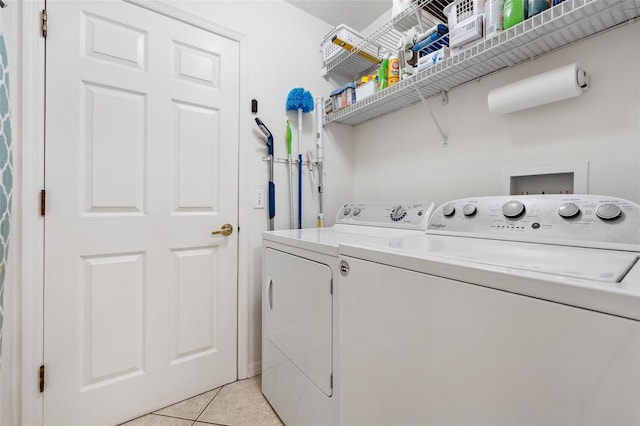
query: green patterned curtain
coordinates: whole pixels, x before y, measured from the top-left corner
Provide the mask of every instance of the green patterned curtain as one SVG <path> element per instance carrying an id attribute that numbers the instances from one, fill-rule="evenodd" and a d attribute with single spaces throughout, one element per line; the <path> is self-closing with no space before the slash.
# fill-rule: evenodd
<path id="1" fill-rule="evenodd" d="M 10 217 L 12 201 L 13 181 L 12 156 L 12 138 L 10 118 L 9 97 L 9 76 L 6 47 L 4 37 L 0 34 L 0 366 L 2 359 L 2 348 L 4 316 L 4 304 L 3 304 L 10 225 Z"/>

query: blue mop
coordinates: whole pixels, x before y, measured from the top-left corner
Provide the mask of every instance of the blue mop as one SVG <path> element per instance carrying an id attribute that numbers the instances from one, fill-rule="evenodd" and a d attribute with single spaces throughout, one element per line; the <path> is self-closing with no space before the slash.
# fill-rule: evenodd
<path id="1" fill-rule="evenodd" d="M 298 179 L 298 229 L 302 229 L 302 168 L 303 164 L 302 157 L 301 139 L 302 135 L 302 112 L 307 113 L 314 110 L 314 102 L 311 93 L 301 88 L 294 88 L 289 92 L 286 103 L 286 107 L 287 111 L 298 111 L 298 168 L 299 172 Z"/>

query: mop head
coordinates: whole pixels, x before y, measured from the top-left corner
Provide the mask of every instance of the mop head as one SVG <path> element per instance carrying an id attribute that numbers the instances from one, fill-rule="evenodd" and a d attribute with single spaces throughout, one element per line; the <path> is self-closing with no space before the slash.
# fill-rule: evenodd
<path id="1" fill-rule="evenodd" d="M 314 108 L 314 101 L 312 96 L 310 92 L 301 88 L 294 88 L 289 92 L 286 103 L 286 109 L 289 111 L 296 111 L 301 108 L 304 113 L 312 112 Z"/>

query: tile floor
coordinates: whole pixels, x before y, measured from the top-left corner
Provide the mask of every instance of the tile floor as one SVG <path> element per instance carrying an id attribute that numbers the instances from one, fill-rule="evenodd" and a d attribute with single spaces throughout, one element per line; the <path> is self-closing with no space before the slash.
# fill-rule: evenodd
<path id="1" fill-rule="evenodd" d="M 249 379 L 237 381 L 159 410 L 125 423 L 120 426 L 189 426 L 193 425 L 206 426 L 216 425 L 221 426 L 279 426 L 284 425 L 261 393 L 261 377 L 257 376 Z"/>

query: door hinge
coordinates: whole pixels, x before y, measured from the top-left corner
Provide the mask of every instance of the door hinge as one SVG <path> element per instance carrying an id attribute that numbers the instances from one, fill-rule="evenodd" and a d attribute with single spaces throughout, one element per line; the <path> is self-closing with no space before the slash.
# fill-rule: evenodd
<path id="1" fill-rule="evenodd" d="M 330 283 L 330 294 L 333 294 L 333 280 L 331 280 Z"/>
<path id="2" fill-rule="evenodd" d="M 330 389 L 333 389 L 333 374 L 330 374 Z"/>
<path id="3" fill-rule="evenodd" d="M 43 9 L 41 13 L 41 31 L 42 35 L 46 40 L 47 36 L 48 24 L 47 26 L 48 17 L 46 9 Z"/>
<path id="4" fill-rule="evenodd" d="M 45 191 L 44 189 L 40 191 L 40 212 L 41 216 L 45 216 L 46 212 L 46 189 Z"/>
<path id="5" fill-rule="evenodd" d="M 43 393 L 44 392 L 45 380 L 45 366 L 43 365 L 41 365 L 39 369 L 39 389 L 40 393 Z"/>

